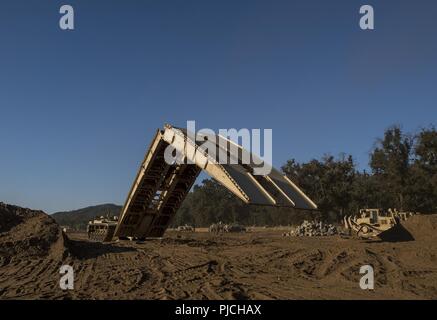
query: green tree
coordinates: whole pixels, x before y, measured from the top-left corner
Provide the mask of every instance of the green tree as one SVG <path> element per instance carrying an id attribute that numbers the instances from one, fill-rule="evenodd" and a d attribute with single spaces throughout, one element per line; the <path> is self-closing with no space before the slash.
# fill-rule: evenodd
<path id="1" fill-rule="evenodd" d="M 305 219 L 321 218 L 326 220 L 337 221 L 345 215 L 355 213 L 361 208 L 395 208 L 423 212 L 437 212 L 437 132 L 435 128 L 424 129 L 413 138 L 409 135 L 403 133 L 399 126 L 392 126 L 385 131 L 382 139 L 378 139 L 370 156 L 371 172 L 358 172 L 351 155 L 341 155 L 337 158 L 327 155 L 320 160 L 314 159 L 306 163 L 299 163 L 292 159 L 283 164 L 282 171 L 304 191 L 319 206 L 319 212 L 305 212 L 294 209 L 250 206 L 246 204 L 213 179 L 204 180 L 200 185 L 196 185 L 186 198 L 174 221 L 173 225 L 192 224 L 204 227 L 219 221 L 249 225 L 270 226 L 296 224 Z"/>
<path id="2" fill-rule="evenodd" d="M 414 161 L 411 167 L 410 172 L 409 180 L 407 184 L 408 196 L 408 205 L 409 209 L 422 212 L 427 212 L 431 213 L 437 211 L 437 133 L 436 128 L 432 127 L 428 129 L 422 129 L 420 133 L 416 136 L 414 148 Z"/>
<path id="3" fill-rule="evenodd" d="M 343 216 L 350 211 L 350 204 L 352 200 L 353 188 L 356 172 L 355 165 L 352 156 L 341 155 L 339 159 L 336 159 L 332 156 L 328 155 L 323 157 L 321 161 L 314 159 L 307 163 L 301 164 L 297 163 L 294 159 L 287 162 L 281 169 L 287 176 L 298 184 L 318 206 L 323 213 L 331 215 L 332 218 L 338 218 Z"/>
<path id="4" fill-rule="evenodd" d="M 404 134 L 399 126 L 393 126 L 385 131 L 384 138 L 378 140 L 374 149 L 370 156 L 370 166 L 377 182 L 377 191 L 382 195 L 380 205 L 385 208 L 390 207 L 404 209 L 404 200 L 407 193 L 406 184 L 409 178 L 410 160 L 412 150 L 413 142 L 412 138 Z"/>
<path id="5" fill-rule="evenodd" d="M 379 193 L 378 182 L 373 175 L 365 171 L 361 172 L 357 172 L 353 183 L 351 199 L 350 208 L 350 213 L 357 213 L 359 209 L 366 208 L 376 208 L 381 207 L 381 203 L 383 203 L 383 197 L 385 196 Z"/>

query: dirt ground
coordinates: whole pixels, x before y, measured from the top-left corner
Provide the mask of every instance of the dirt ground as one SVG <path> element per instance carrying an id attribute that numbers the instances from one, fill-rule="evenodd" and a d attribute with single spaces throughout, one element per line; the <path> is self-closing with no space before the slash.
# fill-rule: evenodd
<path id="1" fill-rule="evenodd" d="M 388 242 L 341 238 L 341 236 L 313 238 L 297 238 L 281 237 L 281 231 L 266 229 L 244 234 L 212 235 L 208 233 L 178 233 L 174 231 L 167 232 L 163 240 L 151 240 L 141 243 L 127 241 L 105 244 L 88 242 L 84 233 L 73 233 L 63 236 L 50 216 L 39 214 L 21 220 L 20 224 L 10 223 L 0 226 L 0 299 L 433 299 L 437 298 L 437 247 L 436 236 L 426 236 L 414 241 L 402 242 Z M 75 275 L 74 290 L 62 291 L 59 287 L 59 267 L 64 264 L 70 264 L 74 269 Z M 375 289 L 370 292 L 359 288 L 360 266 L 372 264 L 375 272 Z M 411 224 L 413 234 L 424 226 L 434 233 L 437 217 L 415 219 Z"/>

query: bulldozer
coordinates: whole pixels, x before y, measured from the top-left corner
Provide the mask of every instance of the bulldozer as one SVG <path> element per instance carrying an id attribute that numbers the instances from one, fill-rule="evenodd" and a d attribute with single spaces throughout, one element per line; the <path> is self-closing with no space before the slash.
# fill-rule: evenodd
<path id="1" fill-rule="evenodd" d="M 359 209 L 359 215 L 355 216 L 344 216 L 344 222 L 345 228 L 356 233 L 356 236 L 368 238 L 377 236 L 383 232 L 392 228 L 401 221 L 404 221 L 414 214 L 410 212 L 400 212 L 395 209 L 388 209 L 387 211 L 378 208 L 378 209 Z"/>
<path id="2" fill-rule="evenodd" d="M 118 223 L 118 216 L 109 217 L 109 215 L 101 216 L 89 221 L 87 228 L 88 239 L 92 241 L 104 242 L 108 242 L 112 240 L 114 233 Z"/>

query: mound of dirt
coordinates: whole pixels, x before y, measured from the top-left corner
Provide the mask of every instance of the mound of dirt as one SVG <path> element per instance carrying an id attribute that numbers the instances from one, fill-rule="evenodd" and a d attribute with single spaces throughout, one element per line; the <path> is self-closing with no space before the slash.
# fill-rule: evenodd
<path id="1" fill-rule="evenodd" d="M 48 255 L 63 255 L 65 250 L 62 232 L 60 228 L 53 218 L 41 211 L 37 211 L 6 204 L 0 202 L 0 255 L 3 260 L 9 260 L 12 258 L 17 258 L 24 257 L 28 258 L 35 257 L 40 257 Z"/>
<path id="2" fill-rule="evenodd" d="M 415 240 L 428 240 L 435 239 L 437 232 L 437 214 L 430 215 L 416 215 L 401 223 L 408 232 L 412 235 Z"/>
<path id="3" fill-rule="evenodd" d="M 384 241 L 389 241 L 393 242 L 398 241 L 411 241 L 415 240 L 424 241 L 430 240 L 435 238 L 437 233 L 437 213 L 432 215 L 416 215 L 411 217 L 406 221 L 402 221 L 398 224 L 392 228 L 380 234 L 379 237 Z"/>
<path id="4" fill-rule="evenodd" d="M 273 229 L 256 232 L 216 235 L 208 233 L 192 233 L 181 235 L 177 232 L 167 232 L 164 239 L 140 242 L 122 241 L 105 244 L 87 241 L 87 233 L 70 233 L 65 237 L 53 218 L 41 212 L 0 203 L 0 300 L 7 299 L 343 299 L 437 299 L 436 239 L 437 215 L 418 215 L 398 225 L 416 241 L 387 243 L 383 241 L 371 241 L 355 239 L 345 239 L 338 236 L 328 237 L 301 237 L 291 240 L 281 237 L 282 231 Z M 360 290 L 359 283 L 362 276 L 359 269 L 364 265 L 373 265 L 375 278 L 375 290 Z M 74 290 L 63 291 L 59 285 L 61 265 L 71 265 L 74 270 Z"/>

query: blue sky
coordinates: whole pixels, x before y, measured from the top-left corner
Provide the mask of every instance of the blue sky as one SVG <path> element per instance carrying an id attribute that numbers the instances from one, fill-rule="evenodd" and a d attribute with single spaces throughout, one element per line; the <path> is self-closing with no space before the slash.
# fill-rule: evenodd
<path id="1" fill-rule="evenodd" d="M 401 124 L 406 131 L 416 131 L 437 121 L 437 72 L 437 1 L 392 0 L 376 1 L 333 0 L 265 1 L 250 0 L 144 1 L 38 1 L 2 0 L 0 8 L 0 201 L 41 209 L 52 212 L 108 202 L 123 203 L 147 147 L 156 129 L 168 123 L 184 127 L 186 120 L 196 120 L 198 127 L 221 128 L 273 128 L 273 164 L 279 168 L 289 157 L 304 161 L 326 154 L 352 153 L 362 169 L 367 168 L 368 154 L 376 138 L 381 136 L 385 128 L 393 124 Z M 374 5 L 376 31 L 362 31 L 359 27 L 359 9 L 362 4 Z M 71 4 L 75 10 L 75 31 L 62 31 L 58 26 L 61 4 Z"/>

